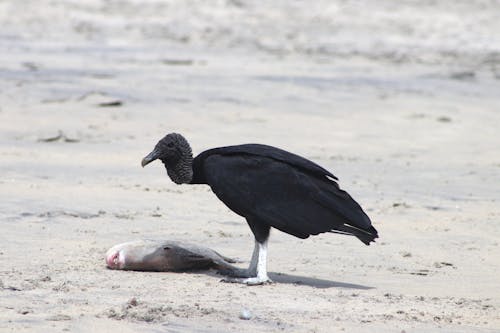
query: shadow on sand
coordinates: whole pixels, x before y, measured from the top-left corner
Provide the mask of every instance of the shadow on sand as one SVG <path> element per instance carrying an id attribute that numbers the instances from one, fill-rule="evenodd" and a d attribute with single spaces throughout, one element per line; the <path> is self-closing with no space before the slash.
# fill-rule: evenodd
<path id="1" fill-rule="evenodd" d="M 269 273 L 269 277 L 275 282 L 278 283 L 291 284 L 304 285 L 319 288 L 340 288 L 353 289 L 366 290 L 373 289 L 373 287 L 362 285 L 343 282 L 321 279 L 309 277 L 285 274 L 281 273 Z"/>
<path id="2" fill-rule="evenodd" d="M 281 273 L 269 272 L 269 277 L 274 283 L 283 284 L 288 284 L 303 285 L 318 288 L 339 288 L 350 289 L 367 290 L 374 289 L 374 287 L 350 283 L 322 279 L 310 277 L 294 275 L 287 274 Z M 197 273 L 201 273 L 216 277 L 218 276 L 220 277 L 226 275 L 216 271 L 211 270 L 209 271 L 197 271 Z"/>
<path id="3" fill-rule="evenodd" d="M 281 284 L 290 284 L 303 285 L 318 288 L 339 288 L 350 289 L 367 290 L 374 289 L 374 287 L 350 283 L 322 279 L 288 274 L 281 273 L 269 272 L 269 277 L 273 282 Z M 220 277 L 226 275 L 220 272 L 213 270 L 185 270 L 179 271 L 177 273 L 181 272 L 188 273 L 200 274 L 204 274 L 215 277 Z M 174 271 L 169 273 L 175 273 Z"/>

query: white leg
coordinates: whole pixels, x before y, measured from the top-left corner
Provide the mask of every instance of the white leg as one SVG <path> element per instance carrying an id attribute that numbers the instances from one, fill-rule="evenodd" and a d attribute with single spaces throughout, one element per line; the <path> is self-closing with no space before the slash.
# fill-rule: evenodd
<path id="1" fill-rule="evenodd" d="M 259 243 L 255 240 L 254 248 L 250 264 L 248 270 L 249 277 L 250 276 L 256 276 L 257 274 L 257 270 L 259 258 Z"/>
<path id="2" fill-rule="evenodd" d="M 249 285 L 257 285 L 272 282 L 269 278 L 267 274 L 267 240 L 261 244 L 256 241 L 255 246 L 250 265 L 248 271 L 250 273 L 248 278 L 227 278 L 222 281 L 229 282 L 241 283 Z"/>
<path id="3" fill-rule="evenodd" d="M 257 274 L 257 279 L 264 282 L 270 281 L 270 280 L 267 275 L 267 246 L 268 244 L 267 239 L 265 242 L 261 244 L 256 242 L 258 246 L 258 253 Z"/>

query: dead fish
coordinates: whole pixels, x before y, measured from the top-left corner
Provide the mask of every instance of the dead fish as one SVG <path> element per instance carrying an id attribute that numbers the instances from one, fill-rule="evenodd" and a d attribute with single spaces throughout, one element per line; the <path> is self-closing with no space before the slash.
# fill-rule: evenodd
<path id="1" fill-rule="evenodd" d="M 108 268 L 119 270 L 152 271 L 157 271 L 159 272 L 172 271 L 200 270 L 213 268 L 223 271 L 234 271 L 239 269 L 230 264 L 237 261 L 223 256 L 211 249 L 193 244 L 178 241 L 152 240 L 137 240 L 116 245 L 109 249 L 106 254 L 106 263 Z"/>

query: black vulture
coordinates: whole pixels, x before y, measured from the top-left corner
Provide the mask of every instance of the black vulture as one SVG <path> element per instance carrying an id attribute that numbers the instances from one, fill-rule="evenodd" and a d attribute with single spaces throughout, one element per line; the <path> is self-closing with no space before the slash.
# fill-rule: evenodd
<path id="1" fill-rule="evenodd" d="M 153 151 L 142 160 L 142 167 L 159 158 L 163 163 L 171 180 L 178 184 L 207 184 L 221 201 L 234 212 L 245 218 L 255 237 L 255 246 L 249 268 L 240 272 L 227 280 L 249 284 L 261 284 L 269 281 L 266 265 L 267 257 L 267 241 L 272 227 L 302 239 L 325 232 L 330 232 L 355 236 L 368 246 L 378 235 L 369 218 L 357 202 L 346 192 L 339 188 L 336 177 L 331 173 L 310 160 L 275 147 L 258 144 L 247 144 L 215 148 L 204 151 L 194 158 L 189 143 L 181 134 L 171 133 L 162 138 L 156 145 Z"/>

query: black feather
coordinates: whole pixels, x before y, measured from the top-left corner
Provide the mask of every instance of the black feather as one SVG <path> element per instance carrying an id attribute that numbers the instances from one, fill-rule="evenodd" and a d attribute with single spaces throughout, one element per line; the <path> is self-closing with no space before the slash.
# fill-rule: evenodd
<path id="1" fill-rule="evenodd" d="M 277 148 L 263 145 L 250 144 L 246 145 L 217 148 L 206 151 L 197 156 L 193 162 L 193 183 L 207 183 L 220 200 L 236 213 L 246 218 L 253 231 L 263 230 L 261 237 L 267 238 L 270 226 L 300 238 L 304 238 L 326 232 L 332 232 L 356 236 L 367 245 L 379 236 L 368 217 L 357 202 L 346 192 L 340 189 L 338 185 L 333 179 L 337 179 L 334 175 L 318 165 L 304 158 Z"/>

